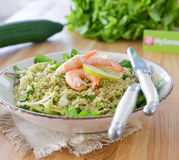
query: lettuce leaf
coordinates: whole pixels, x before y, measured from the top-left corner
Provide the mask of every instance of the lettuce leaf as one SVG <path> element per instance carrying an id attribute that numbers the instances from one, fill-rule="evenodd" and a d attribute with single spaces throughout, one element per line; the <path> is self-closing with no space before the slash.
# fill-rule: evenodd
<path id="1" fill-rule="evenodd" d="M 148 0 L 115 0 L 74 0 L 71 9 L 71 13 L 67 17 L 68 22 L 67 28 L 70 30 L 74 30 L 78 32 L 82 35 L 86 37 L 93 38 L 98 40 L 102 40 L 108 42 L 113 42 L 118 39 L 125 39 L 129 40 L 142 39 L 143 29 L 154 29 L 171 30 L 175 26 L 179 26 L 179 8 L 177 4 L 177 0 L 152 0 L 154 1 Z"/>
<path id="2" fill-rule="evenodd" d="M 53 60 L 47 57 L 43 54 L 38 54 L 35 56 L 34 63 L 35 64 L 43 62 L 52 62 Z"/>
<path id="3" fill-rule="evenodd" d="M 68 60 L 76 55 L 77 55 L 81 54 L 75 49 L 71 49 L 71 50 L 70 54 L 66 53 L 63 53 L 62 55 L 63 61 L 59 62 L 58 62 L 55 60 L 49 58 L 43 54 L 37 54 L 34 59 L 34 64 L 45 62 L 52 62 L 54 63 L 54 67 L 53 65 L 50 69 L 54 71 L 61 65 L 65 62 L 68 61 Z M 16 70 L 18 70 L 17 66 L 12 67 Z"/>
<path id="4" fill-rule="evenodd" d="M 64 62 L 69 60 L 71 58 L 75 56 L 75 55 L 79 55 L 80 53 L 75 49 L 71 49 L 71 50 L 70 54 L 66 53 L 62 54 L 62 55 Z"/>

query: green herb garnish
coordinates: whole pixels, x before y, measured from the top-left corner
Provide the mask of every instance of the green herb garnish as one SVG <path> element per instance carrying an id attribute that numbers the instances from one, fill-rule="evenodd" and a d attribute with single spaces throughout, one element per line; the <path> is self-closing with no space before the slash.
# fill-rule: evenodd
<path id="1" fill-rule="evenodd" d="M 89 116 L 93 116 L 104 115 L 104 111 L 97 111 L 92 109 L 92 110 L 89 111 Z"/>
<path id="2" fill-rule="evenodd" d="M 70 57 L 72 58 L 73 57 L 76 55 L 77 55 L 81 54 L 75 49 L 71 49 Z"/>
<path id="3" fill-rule="evenodd" d="M 55 60 L 49 58 L 43 54 L 38 54 L 36 55 L 34 60 L 34 64 L 38 63 L 47 62 L 52 62 L 55 64 L 49 69 L 53 71 L 54 71 L 61 65 L 65 62 L 68 61 L 68 60 L 76 55 L 79 55 L 79 52 L 77 50 L 73 49 L 72 49 L 69 55 L 68 53 L 63 53 L 62 56 L 63 60 L 64 61 L 58 62 Z"/>
<path id="4" fill-rule="evenodd" d="M 82 110 L 78 115 L 79 117 L 82 116 L 88 116 L 88 112 L 86 110 Z"/>
<path id="5" fill-rule="evenodd" d="M 88 95 L 88 97 L 91 101 L 95 99 L 96 97 L 96 95 Z"/>
<path id="6" fill-rule="evenodd" d="M 62 57 L 64 61 L 68 61 L 70 58 L 70 57 L 68 53 L 64 53 L 63 52 Z"/>
<path id="7" fill-rule="evenodd" d="M 118 64 L 122 67 L 129 68 L 132 68 L 131 62 L 128 60 L 123 60 Z"/>
<path id="8" fill-rule="evenodd" d="M 144 95 L 142 91 L 141 90 L 137 98 L 136 102 L 135 109 L 142 107 L 144 107 L 146 104 L 146 100 Z"/>
<path id="9" fill-rule="evenodd" d="M 64 61 L 68 61 L 68 60 L 76 55 L 79 55 L 79 53 L 76 49 L 72 49 L 70 54 L 66 53 L 62 54 L 63 59 Z"/>
<path id="10" fill-rule="evenodd" d="M 47 57 L 43 54 L 38 54 L 35 56 L 34 63 L 35 64 L 43 62 L 52 62 L 53 60 Z"/>
<path id="11" fill-rule="evenodd" d="M 65 78 L 65 76 L 64 78 L 65 74 L 66 73 L 62 73 L 62 74 L 56 76 L 63 79 Z"/>
<path id="12" fill-rule="evenodd" d="M 27 86 L 26 94 L 28 95 L 34 92 L 35 89 L 33 84 L 31 84 Z"/>
<path id="13" fill-rule="evenodd" d="M 128 75 L 124 73 L 122 77 L 124 80 L 128 77 L 130 77 Z"/>
<path id="14" fill-rule="evenodd" d="M 66 116 L 68 116 L 73 117 L 78 116 L 78 111 L 76 107 L 70 106 L 69 108 L 65 108 Z"/>
<path id="15" fill-rule="evenodd" d="M 20 71 L 19 67 L 16 65 L 14 65 L 13 68 L 14 71 Z"/>

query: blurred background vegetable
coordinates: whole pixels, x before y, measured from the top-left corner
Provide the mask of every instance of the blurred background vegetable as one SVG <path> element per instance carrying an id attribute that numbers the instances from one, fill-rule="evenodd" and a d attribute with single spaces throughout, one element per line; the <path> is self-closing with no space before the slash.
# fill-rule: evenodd
<path id="1" fill-rule="evenodd" d="M 69 23 L 67 26 L 69 30 L 74 30 L 78 32 L 86 37 L 94 38 L 98 40 L 103 40 L 107 42 L 113 42 L 118 39 L 134 40 L 142 38 L 143 30 L 146 29 L 154 29 L 171 30 L 175 27 L 179 26 L 179 10 L 177 0 L 73 0 L 74 4 L 71 9 L 71 13 L 67 17 Z"/>
<path id="2" fill-rule="evenodd" d="M 4 47 L 7 46 L 12 45 L 29 42 L 40 42 L 44 41 L 50 37 L 58 32 L 60 32 L 64 29 L 62 28 L 65 26 L 60 23 L 55 22 L 47 20 L 40 19 L 38 20 L 32 20 L 20 21 L 9 23 L 0 24 L 0 47 Z"/>

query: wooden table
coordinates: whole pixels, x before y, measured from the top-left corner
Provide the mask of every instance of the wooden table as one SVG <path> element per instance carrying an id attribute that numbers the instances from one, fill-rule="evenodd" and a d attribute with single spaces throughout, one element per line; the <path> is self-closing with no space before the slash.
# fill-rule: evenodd
<path id="1" fill-rule="evenodd" d="M 107 146 L 100 150 L 94 151 L 78 158 L 71 154 L 65 149 L 61 152 L 56 152 L 46 158 L 42 158 L 42 160 L 179 160 L 179 113 L 179 77 L 178 73 L 179 65 L 179 54 L 146 52 L 142 51 L 142 41 L 120 41 L 110 44 L 104 42 L 100 42 L 90 39 L 84 38 L 77 33 L 68 31 L 66 29 L 52 38 L 51 37 L 50 41 L 31 45 L 31 44 L 0 49 L 0 69 L 18 61 L 31 57 L 38 53 L 46 53 L 66 50 L 68 52 L 71 48 L 75 48 L 79 50 L 86 50 L 95 48 L 99 50 L 121 52 L 125 53 L 128 46 L 133 46 L 141 56 L 149 59 L 160 64 L 170 72 L 174 80 L 174 88 L 170 95 L 165 100 L 160 103 L 160 108 L 154 116 L 150 117 L 144 116 L 142 112 L 138 112 L 138 118 L 142 120 L 143 124 L 143 129 L 119 142 Z M 63 16 L 66 12 L 69 5 L 69 1 L 61 1 L 55 0 L 48 2 L 44 0 L 35 3 L 24 9 L 6 21 L 14 21 L 16 20 L 43 17 L 54 20 L 64 20 Z M 14 149 L 7 138 L 0 132 L 0 160 L 34 160 L 36 159 L 33 153 L 31 152 L 24 157 L 20 156 Z"/>

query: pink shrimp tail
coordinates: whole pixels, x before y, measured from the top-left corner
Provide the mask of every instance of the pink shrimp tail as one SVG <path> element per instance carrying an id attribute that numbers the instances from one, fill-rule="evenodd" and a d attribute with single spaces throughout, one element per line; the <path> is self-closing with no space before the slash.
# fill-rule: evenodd
<path id="1" fill-rule="evenodd" d="M 95 50 L 97 49 L 93 50 L 83 56 L 80 55 L 76 56 L 75 56 L 67 61 L 57 68 L 55 74 L 58 75 L 62 74 L 63 73 L 67 72 L 76 68 L 80 68 L 82 67 L 82 63 L 84 63 L 84 61 L 85 61 L 95 54 L 96 54 L 97 50 Z"/>
<path id="2" fill-rule="evenodd" d="M 100 81 L 99 77 L 93 77 L 93 81 L 92 86 L 93 90 L 96 86 L 98 86 Z"/>
<path id="3" fill-rule="evenodd" d="M 95 49 L 91 51 L 83 56 L 84 59 L 88 59 L 92 56 L 97 53 L 97 50 Z"/>
<path id="4" fill-rule="evenodd" d="M 124 70 L 123 66 L 122 68 L 118 63 L 114 64 L 113 63 L 113 68 L 118 72 L 123 72 Z"/>

